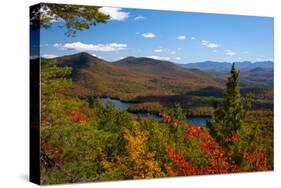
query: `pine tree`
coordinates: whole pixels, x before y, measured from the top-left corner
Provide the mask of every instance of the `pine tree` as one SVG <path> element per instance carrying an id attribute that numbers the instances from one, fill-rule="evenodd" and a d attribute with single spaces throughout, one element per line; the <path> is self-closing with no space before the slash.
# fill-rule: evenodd
<path id="1" fill-rule="evenodd" d="M 235 64 L 233 63 L 228 79 L 221 104 L 216 103 L 214 104 L 215 112 L 214 112 L 211 124 L 209 126 L 211 134 L 217 138 L 220 143 L 224 143 L 225 138 L 228 138 L 240 128 L 245 118 L 246 113 L 250 105 L 249 98 L 242 98 L 240 94 L 239 79 L 239 71 L 235 68 Z"/>
<path id="2" fill-rule="evenodd" d="M 169 111 L 168 114 L 169 112 L 169 114 L 172 118 L 177 120 L 183 124 L 187 123 L 186 122 L 186 117 L 185 113 L 179 104 L 176 103 Z"/>

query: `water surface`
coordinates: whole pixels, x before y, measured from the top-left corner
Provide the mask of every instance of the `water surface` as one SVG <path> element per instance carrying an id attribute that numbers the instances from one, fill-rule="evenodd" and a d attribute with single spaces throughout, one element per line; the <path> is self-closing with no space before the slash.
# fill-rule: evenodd
<path id="1" fill-rule="evenodd" d="M 131 104 L 133 103 L 124 102 L 117 99 L 113 99 L 108 97 L 104 98 L 102 98 L 100 99 L 103 105 L 108 104 L 106 103 L 110 102 L 119 110 L 127 111 L 129 107 L 130 103 Z M 207 123 L 207 121 L 209 121 L 212 119 L 209 117 L 191 117 L 187 118 L 187 124 L 191 124 L 196 125 L 201 127 L 205 127 Z M 162 119 L 162 118 L 156 115 L 154 115 L 150 113 L 130 113 L 135 117 L 140 116 L 140 117 L 145 119 L 152 118 L 157 119 L 155 120 L 161 121 Z"/>

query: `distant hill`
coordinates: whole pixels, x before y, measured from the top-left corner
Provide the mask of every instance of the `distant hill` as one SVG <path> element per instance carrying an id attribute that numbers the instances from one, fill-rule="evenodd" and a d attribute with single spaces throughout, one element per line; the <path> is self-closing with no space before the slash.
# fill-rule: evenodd
<path id="1" fill-rule="evenodd" d="M 159 60 L 143 57 L 128 57 L 111 63 L 115 65 L 129 69 L 133 71 L 139 72 L 147 74 L 160 75 L 164 78 L 171 79 L 175 78 L 184 79 L 190 79 L 196 82 L 204 81 L 208 83 L 212 82 L 215 78 L 206 72 L 202 71 L 198 69 L 188 68 L 190 69 L 185 69 L 178 65 L 169 61 Z M 210 79 L 209 82 L 205 79 Z"/>
<path id="2" fill-rule="evenodd" d="M 202 62 L 193 63 L 183 64 L 179 65 L 186 68 L 197 68 L 201 70 L 208 70 L 221 71 L 230 70 L 231 66 L 231 63 L 225 62 L 206 61 Z M 241 70 L 244 69 L 248 70 L 258 68 L 269 69 L 273 69 L 273 62 L 271 61 L 265 61 L 253 62 L 246 61 L 242 62 L 236 62 L 235 64 L 237 68 Z"/>
<path id="3" fill-rule="evenodd" d="M 220 78 L 198 69 L 187 69 L 179 66 L 171 62 L 158 60 L 147 58 L 128 57 L 115 62 L 110 62 L 93 56 L 87 53 L 83 52 L 81 53 L 54 58 L 53 60 L 57 62 L 59 66 L 70 66 L 73 70 L 72 76 L 74 88 L 73 90 L 76 95 L 96 95 L 103 96 L 103 95 L 121 98 L 122 99 L 132 99 L 139 96 L 162 95 L 172 95 L 180 93 L 186 90 L 195 89 L 201 89 L 207 87 L 222 88 L 224 84 L 225 79 Z"/>

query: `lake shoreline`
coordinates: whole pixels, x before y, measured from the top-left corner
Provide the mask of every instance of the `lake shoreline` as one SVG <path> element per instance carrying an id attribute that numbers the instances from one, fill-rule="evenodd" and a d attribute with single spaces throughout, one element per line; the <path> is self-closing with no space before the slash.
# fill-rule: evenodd
<path id="1" fill-rule="evenodd" d="M 157 112 L 152 112 L 145 110 L 130 110 L 129 106 L 134 103 L 123 102 L 123 101 L 116 98 L 110 97 L 96 97 L 100 99 L 103 105 L 105 105 L 109 102 L 113 103 L 113 104 L 118 110 L 122 110 L 127 112 L 131 114 L 133 116 L 141 117 L 145 119 L 150 118 L 156 119 L 156 120 L 160 121 L 164 118 Z M 206 127 L 207 123 L 207 122 L 211 120 L 211 116 L 205 115 L 202 116 L 186 115 L 187 122 L 185 123 L 190 124 L 198 125 L 200 127 Z"/>

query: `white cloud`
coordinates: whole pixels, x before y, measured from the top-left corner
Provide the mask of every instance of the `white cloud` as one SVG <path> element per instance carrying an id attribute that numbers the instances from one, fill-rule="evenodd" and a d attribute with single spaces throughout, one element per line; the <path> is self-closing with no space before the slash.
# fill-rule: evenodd
<path id="1" fill-rule="evenodd" d="M 170 57 L 166 57 L 154 56 L 148 56 L 146 57 L 158 60 L 167 60 L 167 61 L 171 59 Z"/>
<path id="2" fill-rule="evenodd" d="M 183 49 L 181 48 L 177 48 L 178 51 L 181 51 Z"/>
<path id="3" fill-rule="evenodd" d="M 179 36 L 175 37 L 179 40 L 186 40 L 186 36 L 184 35 Z"/>
<path id="4" fill-rule="evenodd" d="M 196 37 L 192 37 L 189 39 L 193 40 L 196 40 Z"/>
<path id="5" fill-rule="evenodd" d="M 231 56 L 236 56 L 237 54 L 237 53 L 231 50 L 226 50 L 226 55 Z"/>
<path id="6" fill-rule="evenodd" d="M 56 43 L 52 46 L 62 49 L 74 50 L 79 51 L 98 51 L 109 52 L 123 50 L 127 48 L 127 44 L 117 43 L 99 44 L 87 44 L 79 42 L 72 42 L 74 43 L 70 43 L 60 44 Z"/>
<path id="7" fill-rule="evenodd" d="M 208 48 L 216 48 L 220 47 L 220 45 L 215 43 L 210 43 L 206 45 Z"/>
<path id="8" fill-rule="evenodd" d="M 220 47 L 220 45 L 215 43 L 211 43 L 211 42 L 206 40 L 202 40 L 201 43 L 201 45 L 205 46 L 209 48 L 216 48 Z"/>
<path id="9" fill-rule="evenodd" d="M 109 15 L 111 20 L 121 21 L 127 19 L 129 16 L 129 12 L 123 12 L 121 8 L 107 7 L 103 7 L 99 9 L 99 11 L 107 15 Z"/>
<path id="10" fill-rule="evenodd" d="M 161 49 L 155 49 L 154 52 L 160 53 L 164 50 Z"/>
<path id="11" fill-rule="evenodd" d="M 175 60 L 181 60 L 181 57 L 175 57 Z"/>
<path id="12" fill-rule="evenodd" d="M 216 51 L 218 50 L 213 50 L 214 53 L 218 52 Z"/>
<path id="13" fill-rule="evenodd" d="M 202 40 L 201 43 L 202 45 L 206 45 L 210 42 L 206 40 Z"/>
<path id="14" fill-rule="evenodd" d="M 144 33 L 141 35 L 145 38 L 154 38 L 157 36 L 153 33 L 149 32 L 145 33 Z"/>
<path id="15" fill-rule="evenodd" d="M 175 51 L 171 51 L 171 52 L 169 53 L 173 55 L 177 53 Z"/>
<path id="16" fill-rule="evenodd" d="M 146 18 L 142 16 L 141 16 L 137 16 L 133 19 L 136 20 L 142 20 Z"/>
<path id="17" fill-rule="evenodd" d="M 137 35 L 141 33 L 137 32 L 134 34 L 138 34 Z"/>
<path id="18" fill-rule="evenodd" d="M 40 56 L 47 59 L 50 59 L 58 57 L 57 55 L 51 54 L 44 54 Z"/>

